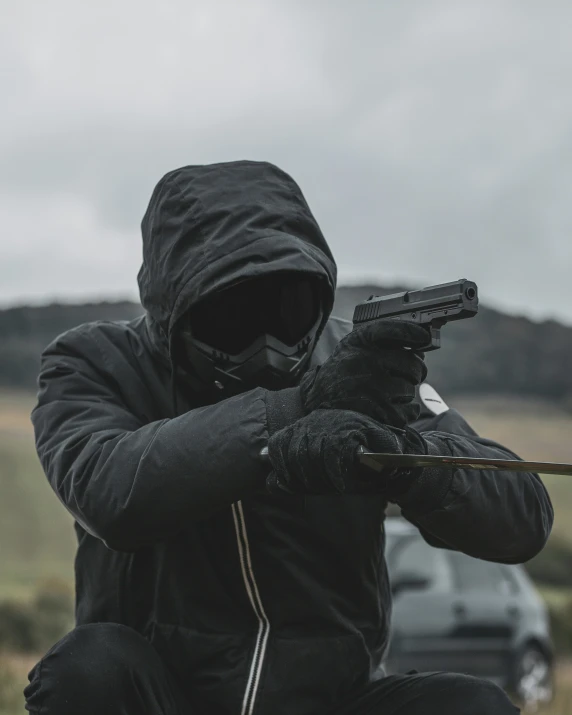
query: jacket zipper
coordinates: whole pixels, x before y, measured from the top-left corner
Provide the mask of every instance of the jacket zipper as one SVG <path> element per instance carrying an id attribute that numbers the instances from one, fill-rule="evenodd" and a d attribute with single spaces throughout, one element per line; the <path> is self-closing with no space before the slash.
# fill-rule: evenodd
<path id="1" fill-rule="evenodd" d="M 251 556 L 242 503 L 239 501 L 232 505 L 232 510 L 237 540 L 239 558 L 245 587 L 254 613 L 258 621 L 258 629 L 255 647 L 242 705 L 241 715 L 252 715 L 254 711 L 270 630 L 270 624 L 262 603 L 252 567 Z"/>

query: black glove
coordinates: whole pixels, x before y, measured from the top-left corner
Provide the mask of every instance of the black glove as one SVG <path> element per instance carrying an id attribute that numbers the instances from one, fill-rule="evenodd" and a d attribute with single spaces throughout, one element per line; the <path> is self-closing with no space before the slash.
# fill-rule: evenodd
<path id="1" fill-rule="evenodd" d="M 312 369 L 302 377 L 300 388 L 303 407 L 306 414 L 317 409 L 332 409 L 349 410 L 366 415 L 384 424 L 403 428 L 419 416 L 419 406 L 414 402 L 415 388 L 425 379 L 427 371 L 422 354 L 413 351 L 427 345 L 430 337 L 427 329 L 415 323 L 389 319 L 377 321 L 360 326 L 342 339 L 330 357 L 320 367 Z"/>
<path id="2" fill-rule="evenodd" d="M 359 464 L 355 451 L 361 445 L 374 452 L 423 454 L 427 451 L 423 438 L 414 431 L 397 429 L 379 424 L 365 415 L 347 410 L 316 410 L 305 417 L 273 434 L 268 443 L 269 456 L 273 469 L 267 480 L 267 489 L 272 493 L 284 492 L 309 494 L 382 493 L 391 501 L 406 492 L 423 470 L 419 469 L 407 471 L 387 470 L 381 474 Z"/>

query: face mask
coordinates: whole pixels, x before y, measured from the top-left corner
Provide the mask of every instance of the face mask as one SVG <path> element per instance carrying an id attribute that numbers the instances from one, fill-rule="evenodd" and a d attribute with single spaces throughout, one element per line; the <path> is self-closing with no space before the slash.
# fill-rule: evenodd
<path id="1" fill-rule="evenodd" d="M 245 281 L 219 293 L 192 308 L 184 320 L 181 330 L 181 341 L 186 360 L 203 382 L 214 384 L 232 394 L 259 386 L 269 389 L 279 389 L 295 384 L 309 361 L 322 320 L 318 280 L 300 274 L 276 274 L 267 277 Z"/>

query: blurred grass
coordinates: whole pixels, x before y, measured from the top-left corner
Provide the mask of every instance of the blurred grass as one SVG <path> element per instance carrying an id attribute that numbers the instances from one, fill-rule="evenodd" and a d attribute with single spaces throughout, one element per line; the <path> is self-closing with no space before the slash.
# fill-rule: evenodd
<path id="1" fill-rule="evenodd" d="M 541 708 L 537 711 L 537 715 L 572 715 L 572 664 L 568 662 L 562 662 L 557 668 L 555 680 L 555 696 L 552 703 L 545 707 Z"/>
<path id="2" fill-rule="evenodd" d="M 21 715 L 24 711 L 24 703 L 23 690 L 27 683 L 27 674 L 32 667 L 37 658 L 31 657 L 25 658 L 0 654 L 0 715 Z"/>
<path id="3" fill-rule="evenodd" d="M 542 586 L 537 586 L 537 589 L 549 607 L 555 610 L 563 610 L 569 605 L 572 599 L 572 588 L 565 588 L 549 587 L 544 585 Z"/>
<path id="4" fill-rule="evenodd" d="M 38 582 L 50 577 L 56 576 L 69 582 L 73 580 L 73 559 L 75 540 L 71 519 L 57 499 L 48 484 L 35 453 L 32 431 L 29 415 L 35 398 L 27 394 L 9 393 L 0 393 L 0 599 L 28 596 Z"/>

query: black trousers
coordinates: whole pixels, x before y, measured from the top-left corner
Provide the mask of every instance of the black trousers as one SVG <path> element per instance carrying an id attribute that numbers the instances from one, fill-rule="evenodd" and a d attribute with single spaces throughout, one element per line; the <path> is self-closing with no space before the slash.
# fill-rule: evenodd
<path id="1" fill-rule="evenodd" d="M 142 636 L 127 627 L 114 624 L 95 624 L 77 627 L 50 650 L 29 674 L 30 683 L 25 690 L 27 711 L 39 715 L 209 715 L 189 703 L 153 648 Z M 500 688 L 485 681 L 467 676 L 442 673 L 391 675 L 371 685 L 349 704 L 327 715 L 514 715 L 519 712 Z"/>

